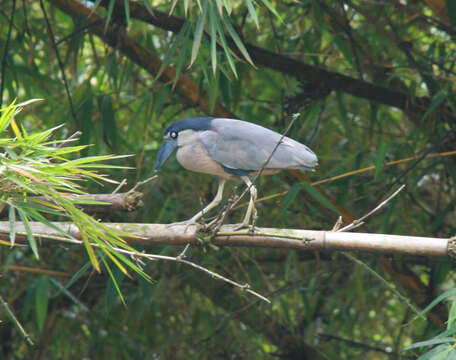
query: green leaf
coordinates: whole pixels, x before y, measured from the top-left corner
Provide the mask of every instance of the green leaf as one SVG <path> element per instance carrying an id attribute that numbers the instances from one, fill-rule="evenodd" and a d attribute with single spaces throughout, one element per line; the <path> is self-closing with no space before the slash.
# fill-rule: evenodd
<path id="1" fill-rule="evenodd" d="M 109 0 L 109 2 L 107 10 L 107 14 L 105 26 L 105 33 L 107 29 L 111 20 L 113 11 L 113 8 L 115 4 L 116 0 Z"/>
<path id="2" fill-rule="evenodd" d="M 449 289 L 443 293 L 435 299 L 424 309 L 411 320 L 411 323 L 419 317 L 421 317 L 424 315 L 432 309 L 438 304 L 444 300 L 452 296 L 456 296 L 456 289 Z"/>
<path id="3" fill-rule="evenodd" d="M 430 340 L 415 343 L 408 346 L 404 348 L 404 350 L 408 350 L 416 348 L 423 347 L 440 344 L 453 342 L 456 340 L 452 337 L 445 337 L 441 338 L 434 338 Z"/>
<path id="4" fill-rule="evenodd" d="M 10 242 L 13 247 L 15 243 L 16 233 L 16 225 L 15 208 L 13 205 L 9 205 L 9 214 L 10 232 L 9 236 L 10 238 Z"/>
<path id="5" fill-rule="evenodd" d="M 283 199 L 281 207 L 279 211 L 273 219 L 273 223 L 275 223 L 276 222 L 278 218 L 282 217 L 285 213 L 290 204 L 294 201 L 296 197 L 299 192 L 300 188 L 299 184 L 294 184 Z"/>
<path id="6" fill-rule="evenodd" d="M 282 18 L 280 16 L 276 10 L 272 5 L 269 0 L 261 0 L 261 1 L 277 18 L 281 21 L 279 22 L 283 22 Z"/>
<path id="7" fill-rule="evenodd" d="M 352 67 L 354 66 L 354 62 L 353 57 L 351 52 L 347 47 L 345 41 L 345 37 L 341 34 L 336 34 L 333 39 L 335 44 L 344 57 L 349 63 Z"/>
<path id="8" fill-rule="evenodd" d="M 102 96 L 100 106 L 100 111 L 103 127 L 103 138 L 106 144 L 112 149 L 117 149 L 117 134 L 116 125 L 115 114 L 111 97 L 108 93 Z"/>
<path id="9" fill-rule="evenodd" d="M 259 23 L 258 18 L 255 7 L 254 6 L 252 0 L 244 0 L 244 2 L 245 2 L 250 16 L 255 23 L 255 24 L 258 30 L 259 28 Z"/>
<path id="10" fill-rule="evenodd" d="M 49 297 L 49 281 L 48 276 L 43 275 L 38 278 L 35 294 L 35 312 L 39 330 L 41 331 L 43 329 L 45 321 L 47 316 Z"/>
<path id="11" fill-rule="evenodd" d="M 197 23 L 196 26 L 192 48 L 191 60 L 189 65 L 189 69 L 192 66 L 198 54 L 201 42 L 207 15 L 208 5 L 208 1 L 210 0 L 204 0 L 203 5 L 202 11 Z"/>
<path id="12" fill-rule="evenodd" d="M 82 309 L 83 311 L 88 312 L 89 310 L 78 298 L 69 291 L 67 287 L 66 287 L 58 281 L 51 277 L 49 279 L 54 286 L 61 292 Z M 89 265 L 90 267 L 90 262 Z"/>
<path id="13" fill-rule="evenodd" d="M 214 6 L 212 1 L 209 4 L 209 26 L 211 42 L 210 47 L 211 59 L 211 63 L 214 76 L 216 74 L 217 64 L 217 47 L 216 49 L 217 35 L 216 22 L 213 16 L 217 16 L 212 8 Z"/>
<path id="14" fill-rule="evenodd" d="M 222 16 L 222 21 L 228 31 L 228 32 L 236 45 L 241 52 L 245 59 L 254 67 L 256 67 L 255 66 L 242 41 L 232 26 L 230 22 L 227 18 L 226 16 Z"/>
<path id="15" fill-rule="evenodd" d="M 228 46 L 226 40 L 225 35 L 220 22 L 219 17 L 214 14 L 215 24 L 220 37 L 221 42 L 226 56 L 229 64 L 233 73 L 237 79 L 238 77 L 234 62 L 230 52 L 231 51 Z"/>
<path id="16" fill-rule="evenodd" d="M 383 168 L 385 156 L 387 151 L 389 147 L 389 144 L 385 143 L 382 142 L 379 146 L 377 153 L 375 164 L 374 178 L 377 179 L 378 175 Z"/>
<path id="17" fill-rule="evenodd" d="M 454 353 L 453 349 L 453 345 L 445 344 L 441 344 L 422 355 L 416 360 L 455 360 L 450 357 L 450 353 Z"/>
<path id="18" fill-rule="evenodd" d="M 429 107 L 423 116 L 423 120 L 427 118 L 437 107 L 443 103 L 447 97 L 447 92 L 444 90 L 440 90 L 433 98 L 431 103 Z"/>
<path id="19" fill-rule="evenodd" d="M 117 278 L 112 271 L 103 254 L 102 255 L 98 249 L 99 256 L 108 272 L 111 281 L 108 284 L 108 287 L 105 296 L 107 310 L 109 311 L 112 306 L 113 302 L 114 304 L 115 297 L 109 287 L 110 285 L 109 284 L 111 284 L 113 289 L 115 289 L 115 291 L 119 297 L 122 303 L 125 305 L 125 300 L 120 290 L 120 289 Z M 116 274 L 119 278 L 121 281 L 123 278 L 123 274 L 120 272 L 116 272 Z"/>
<path id="20" fill-rule="evenodd" d="M 11 118 L 17 107 L 18 106 L 14 106 L 15 102 L 14 100 L 12 103 L 5 108 L 2 108 L 1 111 L 3 112 L 1 117 L 0 118 L 0 133 L 4 131 L 4 130 L 10 123 Z"/>
<path id="21" fill-rule="evenodd" d="M 167 51 L 164 59 L 155 78 L 155 80 L 159 78 L 166 67 L 170 64 L 172 56 L 180 45 L 183 44 L 183 47 L 186 47 L 187 45 L 190 33 L 190 23 L 186 21 L 183 25 L 176 37 L 174 39 L 170 47 Z M 180 59 L 186 56 L 183 48 L 178 59 L 179 63 L 184 61 Z M 175 81 L 177 81 L 179 70 L 178 66 L 176 66 L 176 72 Z"/>
<path id="22" fill-rule="evenodd" d="M 447 324 L 447 330 L 456 327 L 456 302 L 454 299 L 451 304 Z"/>
<path id="23" fill-rule="evenodd" d="M 82 275 L 92 267 L 92 265 L 90 261 L 88 261 L 77 271 L 76 271 L 70 279 L 65 285 L 66 290 L 67 289 L 71 287 Z"/>
<path id="24" fill-rule="evenodd" d="M 127 27 L 130 22 L 130 13 L 129 0 L 124 0 L 124 5 L 126 21 Z"/>
<path id="25" fill-rule="evenodd" d="M 338 214 L 340 214 L 338 210 L 314 187 L 308 183 L 306 182 L 301 182 L 300 184 L 302 188 L 303 188 L 315 199 L 322 205 L 327 208 Z"/>
<path id="26" fill-rule="evenodd" d="M 19 208 L 17 208 L 18 213 L 20 218 L 23 223 L 26 230 L 26 231 L 28 242 L 36 258 L 39 259 L 39 257 L 37 245 L 36 241 L 32 233 L 29 222 L 28 218 L 25 212 L 24 212 Z"/>

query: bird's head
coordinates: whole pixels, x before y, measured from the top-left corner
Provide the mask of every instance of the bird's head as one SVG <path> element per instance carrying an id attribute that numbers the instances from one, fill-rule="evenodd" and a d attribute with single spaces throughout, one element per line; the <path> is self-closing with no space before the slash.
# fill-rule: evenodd
<path id="1" fill-rule="evenodd" d="M 173 123 L 166 128 L 163 133 L 164 141 L 157 154 L 154 166 L 154 170 L 157 171 L 161 165 L 163 165 L 173 152 L 178 148 L 182 146 L 189 145 L 196 141 L 198 137 L 198 133 L 210 129 L 210 125 L 213 118 L 184 118 Z"/>

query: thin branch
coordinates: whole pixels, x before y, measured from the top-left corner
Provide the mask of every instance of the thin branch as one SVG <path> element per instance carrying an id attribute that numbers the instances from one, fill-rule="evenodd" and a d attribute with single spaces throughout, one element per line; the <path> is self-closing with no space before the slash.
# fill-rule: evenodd
<path id="1" fill-rule="evenodd" d="M 5 75 L 7 63 L 6 58 L 7 60 L 7 55 L 8 51 L 9 43 L 11 36 L 12 29 L 13 25 L 13 21 L 15 13 L 16 5 L 16 0 L 13 0 L 13 7 L 11 13 L 10 19 L 9 20 L 8 31 L 3 52 L 3 54 L 1 64 L 1 74 L 0 95 L 0 108 L 2 107 L 3 101 L 3 94 L 5 82 Z"/>
<path id="2" fill-rule="evenodd" d="M 364 223 L 364 220 L 372 215 L 379 210 L 384 207 L 396 196 L 405 188 L 405 185 L 401 185 L 396 191 L 370 211 L 358 219 L 356 219 L 350 224 L 336 231 L 340 232 L 347 231 L 351 230 L 360 226 Z"/>
<path id="3" fill-rule="evenodd" d="M 79 127 L 79 123 L 77 117 L 73 104 L 72 97 L 69 88 L 67 79 L 65 73 L 65 68 L 63 63 L 60 57 L 59 52 L 57 48 L 55 39 L 53 31 L 50 23 L 42 0 L 40 0 L 40 6 L 42 10 L 46 25 L 53 48 L 55 52 L 59 67 L 61 72 L 62 78 L 64 85 L 70 108 L 73 119 L 77 128 Z"/>
<path id="4" fill-rule="evenodd" d="M 420 310 L 405 296 L 400 293 L 393 284 L 392 284 L 363 261 L 358 259 L 354 256 L 346 252 L 341 253 L 350 260 L 357 264 L 379 280 L 394 294 L 406 304 L 414 313 L 423 318 L 425 317 L 420 314 Z M 372 215 L 384 207 L 405 188 L 405 185 L 401 185 L 396 191 L 383 201 L 371 210 L 357 220 L 356 218 L 353 222 L 346 226 L 337 230 L 337 232 L 342 232 L 354 229 L 364 224 L 364 220 Z"/>
<path id="5" fill-rule="evenodd" d="M 21 334 L 26 340 L 29 345 L 33 346 L 34 344 L 30 336 L 25 330 L 10 308 L 9 309 L 8 303 L 4 300 L 2 296 L 0 294 L 0 305 L 2 305 L 5 310 L 7 314 L 13 322 L 18 329 Z"/>
<path id="6" fill-rule="evenodd" d="M 382 348 L 359 342 L 333 335 L 332 334 L 320 333 L 318 336 L 327 340 L 333 340 L 340 341 L 346 343 L 350 346 L 351 346 L 363 349 L 365 351 L 371 351 L 380 352 L 386 354 L 390 356 L 405 356 L 401 353 L 393 352 L 394 351 L 388 349 L 387 347 L 383 348 Z"/>
<path id="7" fill-rule="evenodd" d="M 67 146 L 70 143 L 77 140 L 82 134 L 82 132 L 81 131 L 77 131 L 73 134 L 63 142 L 59 144 L 55 147 L 60 148 Z"/>

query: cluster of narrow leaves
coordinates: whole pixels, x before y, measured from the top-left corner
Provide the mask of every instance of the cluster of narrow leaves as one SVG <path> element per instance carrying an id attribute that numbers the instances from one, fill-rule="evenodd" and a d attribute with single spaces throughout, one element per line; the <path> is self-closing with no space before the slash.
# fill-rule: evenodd
<path id="1" fill-rule="evenodd" d="M 182 5 L 184 7 L 185 17 L 190 20 L 192 11 L 198 11 L 199 15 L 194 23 L 187 20 L 167 53 L 162 66 L 158 74 L 160 74 L 170 62 L 171 58 L 180 47 L 180 55 L 179 59 L 180 63 L 176 64 L 177 74 L 181 71 L 183 65 L 181 60 L 188 57 L 190 50 L 190 37 L 194 37 L 191 48 L 189 68 L 193 65 L 197 59 L 205 32 L 209 38 L 209 45 L 211 64 L 212 69 L 215 77 L 218 64 L 218 56 L 217 46 L 221 47 L 233 74 L 238 77 L 234 59 L 235 55 L 230 48 L 225 33 L 229 35 L 236 46 L 246 61 L 254 66 L 253 62 L 237 31 L 235 29 L 230 20 L 230 16 L 236 3 L 231 1 L 213 0 L 205 0 L 201 1 L 197 1 L 197 6 L 193 6 L 192 1 L 184 1 Z M 257 28 L 259 28 L 259 22 L 256 10 L 256 3 L 252 0 L 243 0 L 250 17 L 254 22 Z M 279 17 L 277 12 L 268 0 L 261 0 L 261 3 L 269 9 L 275 16 Z M 171 15 L 174 11 L 178 1 L 174 0 L 170 12 Z M 227 72 L 222 66 L 220 70 Z"/>
<path id="2" fill-rule="evenodd" d="M 66 218 L 77 226 L 91 262 L 95 269 L 100 272 L 100 261 L 111 275 L 111 270 L 107 259 L 111 260 L 123 273 L 127 274 L 127 268 L 147 277 L 132 261 L 116 251 L 115 247 L 135 251 L 119 236 L 127 234 L 121 234 L 111 229 L 85 213 L 76 206 L 80 204 L 94 204 L 95 202 L 83 197 L 74 198 L 70 195 L 85 195 L 82 183 L 88 181 L 115 182 L 96 172 L 97 169 L 118 168 L 118 166 L 103 163 L 123 156 L 108 155 L 84 157 L 69 159 L 69 156 L 78 154 L 86 146 L 68 146 L 71 141 L 50 139 L 61 126 L 56 127 L 32 134 L 28 134 L 25 128 L 16 122 L 15 117 L 29 101 L 18 105 L 12 104 L 0 110 L 0 174 L 1 208 L 9 206 L 10 236 L 10 243 L 2 241 L 3 245 L 14 245 L 16 236 L 16 221 L 20 220 L 24 225 L 29 245 L 36 257 L 39 257 L 37 242 L 30 226 L 30 221 L 39 221 L 60 233 L 62 241 L 80 242 L 70 234 L 48 221 L 47 216 L 56 216 Z M 8 137 L 9 129 L 13 136 Z"/>

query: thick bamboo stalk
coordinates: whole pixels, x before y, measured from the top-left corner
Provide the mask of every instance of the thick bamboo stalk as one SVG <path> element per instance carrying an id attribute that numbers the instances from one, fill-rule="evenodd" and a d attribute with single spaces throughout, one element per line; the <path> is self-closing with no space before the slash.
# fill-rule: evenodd
<path id="1" fill-rule="evenodd" d="M 215 245 L 226 246 L 260 247 L 275 248 L 288 248 L 304 250 L 357 251 L 362 252 L 396 254 L 437 257 L 451 257 L 454 252 L 451 239 L 397 235 L 340 232 L 290 229 L 262 228 L 256 228 L 253 234 L 246 230 L 232 231 L 232 226 L 226 224 L 212 240 Z M 130 223 L 106 223 L 106 225 L 133 235 L 125 238 L 130 243 L 149 245 L 169 245 L 180 246 L 188 244 L 200 244 L 204 238 L 209 236 L 197 232 L 197 227 L 181 225 Z M 61 238 L 61 234 L 49 227 L 39 222 L 30 222 L 31 228 L 34 234 L 44 240 L 53 240 L 53 238 Z M 79 229 L 71 223 L 56 222 L 53 224 L 68 232 L 75 238 L 79 238 Z M 6 220 L 0 223 L 0 238 L 8 241 L 10 225 Z M 25 229 L 22 223 L 17 222 L 16 226 L 17 242 L 26 242 Z"/>

